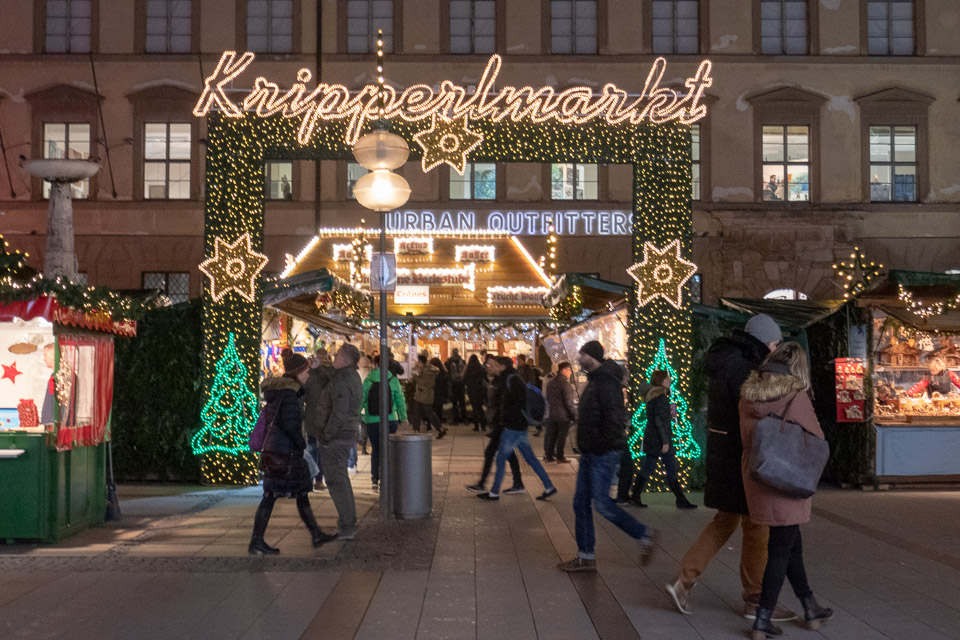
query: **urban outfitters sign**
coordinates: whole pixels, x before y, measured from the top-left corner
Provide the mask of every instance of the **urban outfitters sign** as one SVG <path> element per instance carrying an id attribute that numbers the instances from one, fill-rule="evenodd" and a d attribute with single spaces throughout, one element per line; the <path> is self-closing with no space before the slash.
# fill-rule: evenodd
<path id="1" fill-rule="evenodd" d="M 497 210 L 485 212 L 467 211 L 426 211 L 398 211 L 386 214 L 386 222 L 388 230 L 403 231 L 443 231 L 466 232 L 481 230 L 505 231 L 515 235 L 549 235 L 551 223 L 556 235 L 602 236 L 609 235 L 629 236 L 632 232 L 632 213 L 625 211 L 568 210 L 564 211 L 503 211 Z"/>

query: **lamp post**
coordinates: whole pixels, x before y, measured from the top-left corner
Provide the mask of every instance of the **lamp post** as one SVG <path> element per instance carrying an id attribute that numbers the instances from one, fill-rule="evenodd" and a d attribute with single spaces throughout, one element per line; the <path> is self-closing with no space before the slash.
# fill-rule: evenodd
<path id="1" fill-rule="evenodd" d="M 354 146 L 353 153 L 358 164 L 371 171 L 359 179 L 354 187 L 354 195 L 361 205 L 380 214 L 379 252 L 383 257 L 386 253 L 386 212 L 404 206 L 412 192 L 405 178 L 392 172 L 405 163 L 409 155 L 409 147 L 402 138 L 381 128 L 374 131 L 361 137 Z M 387 410 L 390 398 L 387 323 L 387 291 L 381 286 L 378 304 L 379 309 L 380 359 L 379 365 L 380 377 L 379 445 L 380 453 L 380 514 L 382 521 L 390 518 L 389 433 L 389 415 Z M 383 48 L 382 31 L 378 31 L 378 81 L 380 85 L 380 117 L 377 127 L 383 127 Z M 387 268 L 382 258 L 380 264 L 381 269 Z M 384 281 L 382 272 L 380 282 Z"/>

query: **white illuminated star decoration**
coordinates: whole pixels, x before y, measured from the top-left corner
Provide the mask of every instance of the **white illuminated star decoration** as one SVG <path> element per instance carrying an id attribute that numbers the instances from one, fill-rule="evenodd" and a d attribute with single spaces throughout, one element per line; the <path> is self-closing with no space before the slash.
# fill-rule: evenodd
<path id="1" fill-rule="evenodd" d="M 248 301 L 254 302 L 257 276 L 269 261 L 265 255 L 252 249 L 250 234 L 246 232 L 231 244 L 219 237 L 215 237 L 214 254 L 199 264 L 199 270 L 209 278 L 211 296 L 214 302 L 218 302 L 230 292 L 233 291 Z"/>
<path id="2" fill-rule="evenodd" d="M 644 260 L 625 270 L 638 284 L 638 306 L 645 306 L 657 297 L 661 297 L 677 309 L 682 307 L 682 287 L 697 272 L 697 266 L 681 256 L 681 245 L 679 240 L 674 240 L 661 250 L 650 242 L 644 242 Z"/>
<path id="3" fill-rule="evenodd" d="M 440 164 L 446 163 L 463 176 L 467 160 L 467 155 L 482 143 L 484 139 L 481 135 L 469 129 L 467 125 L 468 115 L 455 119 L 450 119 L 442 115 L 433 115 L 431 121 L 431 127 L 416 134 L 413 139 L 423 148 L 422 165 L 423 172 L 428 172 Z"/>

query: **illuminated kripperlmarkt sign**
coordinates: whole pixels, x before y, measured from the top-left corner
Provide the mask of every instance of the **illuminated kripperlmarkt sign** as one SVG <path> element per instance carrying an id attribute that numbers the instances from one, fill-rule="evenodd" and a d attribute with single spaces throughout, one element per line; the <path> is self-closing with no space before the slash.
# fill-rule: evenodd
<path id="1" fill-rule="evenodd" d="M 662 85 L 667 66 L 665 58 L 657 58 L 648 72 L 641 94 L 633 95 L 609 82 L 598 91 L 586 86 L 577 86 L 558 91 L 552 87 L 510 86 L 495 89 L 502 64 L 501 56 L 494 54 L 489 60 L 474 91 L 448 80 L 441 81 L 437 87 L 416 83 L 399 93 L 389 85 L 383 85 L 383 118 L 398 118 L 411 122 L 440 117 L 449 121 L 461 118 L 540 122 L 553 121 L 566 124 L 581 124 L 601 118 L 610 124 L 649 122 L 655 124 L 676 120 L 684 124 L 694 123 L 706 115 L 707 109 L 701 102 L 704 90 L 712 85 L 710 60 L 701 61 L 695 74 L 684 81 L 684 91 Z M 312 91 L 305 85 L 312 80 L 311 70 L 301 67 L 291 88 L 286 90 L 262 76 L 256 77 L 249 93 L 238 102 L 228 94 L 228 88 L 254 62 L 255 53 L 228 51 L 223 53 L 213 74 L 206 78 L 203 91 L 193 111 L 194 116 L 203 117 L 215 108 L 229 117 L 240 117 L 247 111 L 264 118 L 280 113 L 286 118 L 303 117 L 298 132 L 298 143 L 307 145 L 319 120 L 347 120 L 346 143 L 352 146 L 368 123 L 379 118 L 382 86 L 372 83 L 354 91 L 341 84 L 319 83 Z"/>

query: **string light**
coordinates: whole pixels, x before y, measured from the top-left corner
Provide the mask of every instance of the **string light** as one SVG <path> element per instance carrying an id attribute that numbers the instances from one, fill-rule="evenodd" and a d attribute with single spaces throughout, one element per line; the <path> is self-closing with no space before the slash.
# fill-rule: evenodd
<path id="1" fill-rule="evenodd" d="M 651 241 L 643 244 L 643 261 L 630 267 L 626 271 L 637 283 L 638 304 L 642 307 L 657 297 L 661 297 L 677 309 L 681 309 L 683 288 L 696 272 L 698 266 L 682 257 L 680 241 L 675 239 L 662 249 L 657 248 Z"/>
<path id="2" fill-rule="evenodd" d="M 872 262 L 867 262 L 865 256 L 858 247 L 854 247 L 854 252 L 850 254 L 849 262 L 842 260 L 832 266 L 844 289 L 844 299 L 856 298 L 870 286 L 872 282 L 880 277 L 883 265 Z"/>
<path id="3" fill-rule="evenodd" d="M 199 264 L 198 268 L 209 280 L 210 294 L 214 302 L 220 302 L 231 290 L 252 303 L 255 295 L 256 279 L 269 260 L 264 254 L 252 250 L 250 234 L 246 232 L 232 243 L 228 243 L 218 236 L 214 238 L 214 255 Z"/>
<path id="4" fill-rule="evenodd" d="M 414 139 L 423 150 L 423 154 L 421 163 L 423 171 L 427 173 L 441 164 L 447 164 L 463 176 L 468 154 L 479 146 L 483 141 L 483 137 L 470 130 L 467 123 L 468 116 L 465 114 L 462 118 L 450 119 L 443 116 L 434 115 L 429 129 L 422 131 L 415 135 Z"/>
<path id="5" fill-rule="evenodd" d="M 542 298 L 549 292 L 549 288 L 543 287 L 501 286 L 487 287 L 487 303 L 493 305 L 530 306 L 542 306 Z"/>

